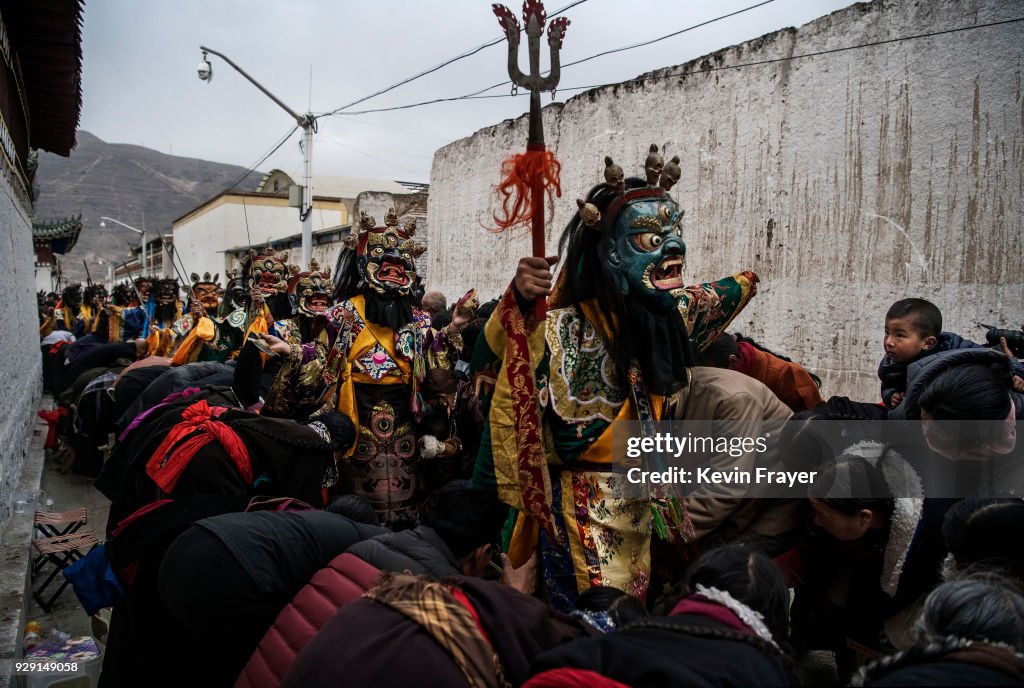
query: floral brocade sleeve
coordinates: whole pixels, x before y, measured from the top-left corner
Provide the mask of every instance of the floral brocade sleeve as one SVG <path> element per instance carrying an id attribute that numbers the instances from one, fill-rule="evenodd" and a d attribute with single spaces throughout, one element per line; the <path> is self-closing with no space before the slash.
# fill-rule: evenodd
<path id="1" fill-rule="evenodd" d="M 440 329 L 426 328 L 426 352 L 428 369 L 439 369 L 454 370 L 456 363 L 462 355 L 464 344 L 461 332 L 457 329 L 450 327 L 445 327 Z"/>
<path id="2" fill-rule="evenodd" d="M 745 271 L 719 280 L 686 287 L 678 305 L 688 330 L 692 348 L 696 351 L 703 350 L 723 333 L 756 293 L 757 275 L 751 271 Z"/>

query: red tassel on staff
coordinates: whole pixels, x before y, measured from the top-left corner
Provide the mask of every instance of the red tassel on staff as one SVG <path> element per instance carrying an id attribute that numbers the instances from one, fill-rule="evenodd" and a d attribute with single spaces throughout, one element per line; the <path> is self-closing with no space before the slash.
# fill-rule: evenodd
<path id="1" fill-rule="evenodd" d="M 528 144 L 526 152 L 505 160 L 502 165 L 502 181 L 494 188 L 502 200 L 500 213 L 496 211 L 492 214 L 496 226 L 490 231 L 500 232 L 516 226 L 530 225 L 532 238 L 532 256 L 545 258 L 546 252 L 544 235 L 545 215 L 545 201 L 552 206 L 555 197 L 561 197 L 560 174 L 561 165 L 552 152 L 548 151 L 544 145 Z M 547 308 L 543 298 L 538 298 L 535 303 L 534 315 L 538 320 L 544 317 Z"/>
<path id="2" fill-rule="evenodd" d="M 501 180 L 494 189 L 501 198 L 501 211 L 492 214 L 495 224 L 491 231 L 499 232 L 516 226 L 531 224 L 539 211 L 542 222 L 545 196 L 548 204 L 552 204 L 555 197 L 561 197 L 560 174 L 561 164 L 554 155 L 543 145 L 528 145 L 525 153 L 517 154 L 502 163 Z M 534 256 L 544 256 L 543 242 L 540 247 L 534 245 Z"/>

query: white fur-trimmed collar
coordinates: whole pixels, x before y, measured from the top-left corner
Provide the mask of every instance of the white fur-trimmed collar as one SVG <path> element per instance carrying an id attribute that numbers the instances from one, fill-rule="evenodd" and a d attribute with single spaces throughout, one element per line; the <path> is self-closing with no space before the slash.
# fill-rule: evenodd
<path id="1" fill-rule="evenodd" d="M 886 460 L 882 467 L 882 473 L 891 494 L 896 495 L 894 511 L 890 519 L 889 535 L 884 552 L 880 586 L 889 597 L 895 597 L 911 546 L 917 533 L 923 514 L 924 503 L 922 483 L 914 468 L 896 451 L 886 451 L 886 446 L 878 442 L 862 441 L 847 448 L 842 454 L 857 456 L 877 466 L 883 455 Z"/>
<path id="2" fill-rule="evenodd" d="M 699 584 L 695 587 L 695 593 L 709 600 L 728 608 L 732 612 L 759 637 L 778 649 L 778 646 L 769 630 L 765 624 L 763 615 L 745 604 L 735 599 L 729 592 Z"/>

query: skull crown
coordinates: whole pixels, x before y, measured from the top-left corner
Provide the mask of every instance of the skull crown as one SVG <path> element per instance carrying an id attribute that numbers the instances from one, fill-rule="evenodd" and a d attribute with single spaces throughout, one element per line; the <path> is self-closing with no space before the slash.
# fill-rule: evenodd
<path id="1" fill-rule="evenodd" d="M 681 177 L 680 157 L 675 154 L 667 164 L 657 145 L 652 143 L 649 148 L 644 164 L 644 169 L 647 185 L 651 187 L 660 187 L 666 192 L 670 191 L 679 181 Z M 604 157 L 605 166 L 603 173 L 606 185 L 618 194 L 625 193 L 625 174 L 623 168 L 615 162 L 611 156 Z M 597 227 L 602 219 L 601 211 L 594 205 L 581 199 L 577 199 L 578 212 L 582 224 L 588 227 Z"/>

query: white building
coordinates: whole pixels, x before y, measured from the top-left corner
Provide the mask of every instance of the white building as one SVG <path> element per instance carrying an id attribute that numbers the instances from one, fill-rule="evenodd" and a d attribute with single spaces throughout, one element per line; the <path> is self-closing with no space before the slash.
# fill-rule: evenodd
<path id="1" fill-rule="evenodd" d="M 298 209 L 289 204 L 289 190 L 301 176 L 276 169 L 264 176 L 255 192 L 223 192 L 172 222 L 173 242 L 179 265 L 187 274 L 208 272 L 223 276 L 230 269 L 238 267 L 233 252 L 240 248 L 265 246 L 275 244 L 302 232 Z M 408 194 L 413 186 L 387 180 L 318 176 L 313 179 L 313 234 L 350 225 L 357 198 L 361 192 L 374 191 L 396 194 Z"/>
<path id="2" fill-rule="evenodd" d="M 364 211 L 373 216 L 380 224 L 388 210 L 394 208 L 403 222 L 414 220 L 417 225 L 416 241 L 426 246 L 427 222 L 426 215 L 427 193 L 423 191 L 412 193 L 394 193 L 374 191 L 366 191 L 358 194 L 351 206 L 351 217 Z M 338 260 L 344 247 L 344 239 L 353 231 L 351 223 L 314 230 L 312 236 L 311 257 L 322 269 L 330 268 L 333 277 L 337 273 Z M 226 250 L 226 264 L 229 270 L 240 271 L 247 259 L 251 249 L 264 250 L 269 247 L 278 252 L 287 252 L 286 263 L 297 264 L 301 253 L 301 233 L 295 233 L 288 236 L 255 245 L 243 244 Z M 419 273 L 424 276 L 425 261 L 421 260 L 417 263 Z"/>

